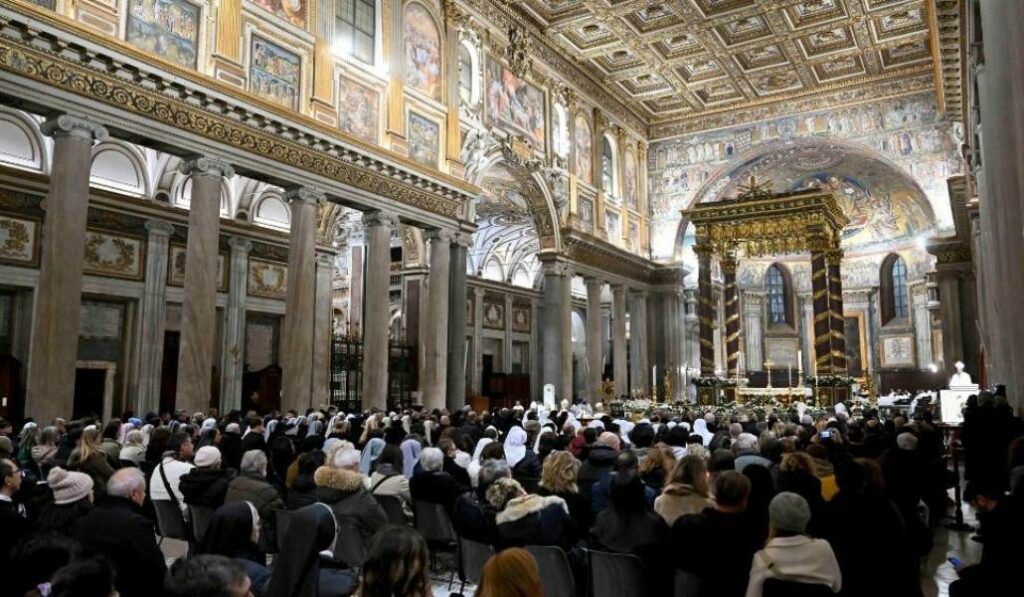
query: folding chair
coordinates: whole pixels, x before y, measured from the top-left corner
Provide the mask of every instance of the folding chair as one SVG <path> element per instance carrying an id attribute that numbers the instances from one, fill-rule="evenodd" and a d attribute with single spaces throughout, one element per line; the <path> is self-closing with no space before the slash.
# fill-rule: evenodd
<path id="1" fill-rule="evenodd" d="M 576 589 L 571 567 L 564 551 L 556 546 L 545 546 L 529 545 L 524 548 L 533 555 L 536 561 L 545 597 L 576 597 Z"/>

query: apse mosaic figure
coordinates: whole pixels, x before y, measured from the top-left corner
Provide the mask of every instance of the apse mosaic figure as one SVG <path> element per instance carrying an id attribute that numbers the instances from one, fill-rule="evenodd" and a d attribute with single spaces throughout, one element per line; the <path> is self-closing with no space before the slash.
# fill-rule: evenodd
<path id="1" fill-rule="evenodd" d="M 200 15 L 200 8 L 185 0 L 129 0 L 126 28 L 126 40 L 131 44 L 141 49 L 158 55 L 181 66 L 195 68 L 197 64 Z"/>
<path id="2" fill-rule="evenodd" d="M 344 132 L 358 138 L 371 143 L 376 143 L 378 139 L 379 105 L 380 96 L 378 92 L 354 81 L 342 78 L 339 88 L 339 128 Z"/>
<path id="3" fill-rule="evenodd" d="M 575 132 L 574 136 L 575 152 L 575 168 L 577 177 L 584 182 L 591 183 L 592 179 L 593 160 L 592 151 L 592 139 L 589 122 L 581 115 L 577 115 L 575 123 Z"/>
<path id="4" fill-rule="evenodd" d="M 440 126 L 432 120 L 414 112 L 409 112 L 408 127 L 409 157 L 416 162 L 432 168 L 437 168 L 439 149 Z"/>
<path id="5" fill-rule="evenodd" d="M 298 55 L 257 36 L 252 36 L 250 76 L 250 89 L 265 100 L 294 109 L 298 109 L 298 99 L 301 76 L 301 60 Z"/>
<path id="6" fill-rule="evenodd" d="M 300 27 L 304 27 L 306 23 L 306 0 L 253 0 L 256 5 L 270 12 L 276 16 L 285 20 L 291 24 Z"/>
<path id="7" fill-rule="evenodd" d="M 489 117 L 498 124 L 522 133 L 543 148 L 545 141 L 545 125 L 544 94 L 540 89 L 515 76 L 509 69 L 493 58 L 487 60 L 487 107 Z"/>
<path id="8" fill-rule="evenodd" d="M 434 19 L 423 5 L 414 2 L 408 5 L 405 13 L 404 26 L 405 60 L 405 84 L 435 99 L 441 99 L 441 59 L 440 38 Z"/>

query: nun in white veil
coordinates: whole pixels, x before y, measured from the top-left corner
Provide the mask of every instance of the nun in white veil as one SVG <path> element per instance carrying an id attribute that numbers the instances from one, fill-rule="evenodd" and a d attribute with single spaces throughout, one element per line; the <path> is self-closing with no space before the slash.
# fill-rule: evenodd
<path id="1" fill-rule="evenodd" d="M 694 421 L 693 430 L 693 434 L 700 436 L 702 439 L 703 446 L 709 446 L 713 435 L 707 428 L 707 423 L 703 418 L 699 418 Z"/>

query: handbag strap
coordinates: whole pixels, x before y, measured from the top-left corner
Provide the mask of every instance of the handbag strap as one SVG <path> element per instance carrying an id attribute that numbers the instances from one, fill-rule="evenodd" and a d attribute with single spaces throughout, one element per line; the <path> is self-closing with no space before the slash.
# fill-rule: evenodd
<path id="1" fill-rule="evenodd" d="M 191 525 L 182 511 L 181 504 L 171 487 L 165 472 L 164 462 L 166 462 L 166 458 L 161 461 L 159 467 L 160 475 L 164 485 L 165 489 L 174 505 L 186 534 L 190 543 L 194 542 L 194 539 Z"/>
<path id="2" fill-rule="evenodd" d="M 391 478 L 395 477 L 399 475 L 399 473 L 393 473 L 395 474 L 386 475 L 380 480 L 372 486 L 370 491 L 371 495 L 375 493 L 378 487 L 379 487 L 385 482 Z"/>

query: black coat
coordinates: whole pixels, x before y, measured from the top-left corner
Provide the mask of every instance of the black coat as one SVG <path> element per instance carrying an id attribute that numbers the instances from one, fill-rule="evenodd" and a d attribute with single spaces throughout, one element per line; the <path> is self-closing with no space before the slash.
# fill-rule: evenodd
<path id="1" fill-rule="evenodd" d="M 181 477 L 179 487 L 183 495 L 186 504 L 216 509 L 223 505 L 230 481 L 235 475 L 233 470 L 226 469 L 195 468 Z"/>
<path id="2" fill-rule="evenodd" d="M 238 433 L 228 432 L 224 432 L 221 436 L 221 440 L 218 446 L 222 456 L 223 468 L 239 469 L 242 453 L 241 437 Z"/>
<path id="3" fill-rule="evenodd" d="M 414 475 L 409 482 L 411 496 L 414 502 L 419 501 L 443 504 L 450 512 L 456 500 L 461 494 L 470 491 L 469 487 L 463 485 L 454 477 L 445 471 L 433 472 L 422 471 Z"/>
<path id="4" fill-rule="evenodd" d="M 498 542 L 497 525 L 495 521 L 497 512 L 485 501 L 481 501 L 471 492 L 467 492 L 458 497 L 452 510 L 452 519 L 453 527 L 460 537 L 470 540 L 493 545 Z"/>
<path id="5" fill-rule="evenodd" d="M 445 457 L 443 461 L 443 471 L 453 476 L 459 483 L 465 487 L 470 487 L 471 485 L 470 479 L 467 470 L 458 465 L 453 458 Z"/>
<path id="6" fill-rule="evenodd" d="M 511 547 L 522 547 L 528 545 L 547 545 L 558 546 L 568 550 L 571 546 L 571 538 L 574 534 L 574 524 L 568 512 L 565 502 L 557 496 L 541 496 L 531 494 L 511 500 L 502 511 L 497 514 L 495 519 L 498 537 L 497 545 L 502 548 Z"/>
<path id="7" fill-rule="evenodd" d="M 286 506 L 290 510 L 296 510 L 316 502 L 316 486 L 314 481 L 313 474 L 299 474 L 295 478 L 287 494 Z"/>
<path id="8" fill-rule="evenodd" d="M 4 529 L 0 533 L 0 574 L 6 571 L 6 562 L 12 550 L 21 540 L 29 535 L 32 529 L 28 520 L 18 514 L 16 503 L 5 501 L 0 501 L 0 529 Z"/>
<path id="9" fill-rule="evenodd" d="M 740 514 L 722 513 L 710 507 L 700 513 L 682 516 L 675 521 L 670 533 L 669 548 L 674 555 L 675 567 L 699 576 L 703 586 L 709 587 L 706 594 L 724 597 L 742 597 L 746 591 L 754 553 L 762 547 L 757 530 L 752 528 L 747 518 Z"/>
<path id="10" fill-rule="evenodd" d="M 827 523 L 825 519 L 827 517 L 826 504 L 821 491 L 821 480 L 812 474 L 802 470 L 780 472 L 777 481 L 777 492 L 790 492 L 798 494 L 808 502 L 811 514 L 811 519 L 807 529 L 809 535 L 816 537 L 822 537 Z"/>
<path id="11" fill-rule="evenodd" d="M 142 515 L 141 510 L 137 505 L 126 498 L 108 496 L 101 504 L 80 521 L 76 537 L 87 553 L 99 553 L 108 559 L 114 571 L 114 584 L 119 593 L 127 597 L 151 594 L 162 586 L 166 569 L 164 557 L 157 544 L 152 523 Z"/>
<path id="12" fill-rule="evenodd" d="M 516 463 L 515 467 L 512 468 L 512 476 L 517 480 L 537 480 L 541 477 L 542 469 L 542 465 L 536 454 L 532 450 L 527 449 L 523 458 Z"/>
<path id="13" fill-rule="evenodd" d="M 587 537 L 594 520 L 594 516 L 591 507 L 590 502 L 585 497 L 578 493 L 554 493 L 549 491 L 543 487 L 539 487 L 537 493 L 542 496 L 555 495 L 561 498 L 566 502 L 570 516 L 573 520 L 575 533 L 572 539 L 574 543 Z"/>
<path id="14" fill-rule="evenodd" d="M 243 455 L 247 452 L 253 450 L 267 451 L 267 444 L 262 434 L 253 432 L 248 434 L 241 438 L 240 447 L 240 454 Z"/>
<path id="15" fill-rule="evenodd" d="M 611 472 L 618 452 L 611 448 L 596 444 L 590 451 L 585 462 L 580 467 L 577 481 L 579 493 L 589 500 L 592 494 L 592 486 L 603 477 Z"/>

